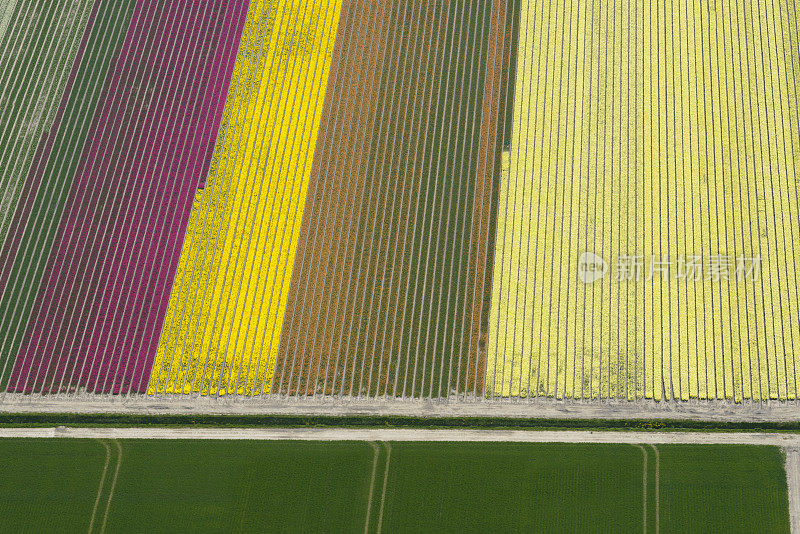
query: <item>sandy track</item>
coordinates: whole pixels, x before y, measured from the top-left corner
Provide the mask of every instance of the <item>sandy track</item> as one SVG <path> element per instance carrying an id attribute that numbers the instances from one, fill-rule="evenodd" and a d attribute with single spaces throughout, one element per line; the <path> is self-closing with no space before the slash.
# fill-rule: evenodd
<path id="1" fill-rule="evenodd" d="M 791 526 L 791 532 L 800 532 L 800 448 L 793 446 L 786 449 L 786 465 L 785 463 L 789 496 L 789 507 Z"/>
<path id="2" fill-rule="evenodd" d="M 576 419 L 647 420 L 654 421 L 667 419 L 730 422 L 794 422 L 800 418 L 800 409 L 796 403 L 775 402 L 734 404 L 721 401 L 697 401 L 670 403 L 649 401 L 629 402 L 555 402 L 546 400 L 517 402 L 493 402 L 470 399 L 446 401 L 384 399 L 292 398 L 271 397 L 261 398 L 190 396 L 114 396 L 84 394 L 75 396 L 59 395 L 35 397 L 19 394 L 0 394 L 0 413 L 116 413 L 157 415 L 176 414 L 246 415 L 369 415 L 423 417 L 486 417 Z"/>
<path id="3" fill-rule="evenodd" d="M 265 429 L 253 428 L 58 428 L 0 428 L 0 438 L 54 438 L 135 439 L 198 439 L 221 440 L 298 440 L 321 441 L 414 441 L 453 442 L 579 443 L 632 444 L 689 444 L 764 445 L 791 448 L 794 467 L 800 448 L 800 435 L 763 433 L 673 432 L 557 431 L 419 429 L 351 429 L 329 428 Z M 792 483 L 800 483 L 800 473 L 794 473 Z"/>

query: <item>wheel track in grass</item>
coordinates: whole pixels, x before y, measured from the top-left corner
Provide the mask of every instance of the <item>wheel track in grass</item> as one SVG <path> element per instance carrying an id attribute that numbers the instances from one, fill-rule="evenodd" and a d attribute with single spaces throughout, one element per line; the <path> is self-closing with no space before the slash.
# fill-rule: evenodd
<path id="1" fill-rule="evenodd" d="M 633 445 L 640 449 L 642 453 L 643 457 L 643 478 L 642 482 L 643 486 L 643 532 L 646 534 L 647 530 L 647 468 L 648 464 L 647 457 L 647 452 L 643 445 L 639 444 Z"/>
<path id="2" fill-rule="evenodd" d="M 659 534 L 660 528 L 660 453 L 656 445 L 652 443 L 648 444 L 653 450 L 655 457 L 655 528 L 656 534 Z"/>
<path id="3" fill-rule="evenodd" d="M 93 530 L 97 512 L 105 482 L 107 472 L 110 461 L 111 452 L 110 448 L 106 442 L 98 439 L 97 441 L 104 447 L 106 454 L 105 464 L 101 476 L 97 496 L 95 500 L 89 525 L 88 532 L 91 534 Z"/>
<path id="4" fill-rule="evenodd" d="M 110 508 L 119 474 L 122 458 L 122 448 L 120 442 L 116 439 L 111 438 L 116 450 L 116 464 L 113 471 L 113 475 L 110 475 L 108 468 L 111 463 L 112 455 L 112 447 L 108 444 L 106 440 L 100 439 L 96 440 L 105 448 L 106 454 L 106 458 L 100 481 L 98 492 L 94 504 L 88 531 L 91 534 L 95 529 L 95 524 L 98 520 L 97 516 L 99 505 L 104 493 L 104 488 L 108 486 L 108 496 L 104 503 L 102 522 L 97 530 L 101 534 L 105 532 Z M 105 480 L 110 476 L 110 480 Z"/>
<path id="5" fill-rule="evenodd" d="M 392 451 L 390 442 L 387 441 L 383 443 L 386 449 L 386 465 L 384 473 L 384 477 L 381 495 L 381 499 L 378 517 L 377 534 L 381 534 L 384 513 L 386 497 L 390 466 L 391 456 Z"/>
<path id="6" fill-rule="evenodd" d="M 660 455 L 655 443 L 647 443 L 648 447 L 653 450 L 654 456 L 654 493 L 653 497 L 654 507 L 654 515 L 653 522 L 655 529 L 655 533 L 658 534 L 660 530 Z M 648 532 L 647 505 L 648 499 L 647 494 L 648 478 L 647 473 L 648 467 L 647 450 L 644 445 L 638 443 L 634 445 L 642 451 L 643 457 L 643 516 L 644 532 Z"/>
<path id="7" fill-rule="evenodd" d="M 371 512 L 374 493 L 375 482 L 376 478 L 379 453 L 379 446 L 374 442 L 369 442 L 369 445 L 373 448 L 374 454 L 369 487 L 369 495 L 367 503 L 366 516 L 365 520 L 364 533 L 367 534 L 369 531 Z"/>
<path id="8" fill-rule="evenodd" d="M 117 439 L 113 439 L 117 449 L 117 460 L 116 465 L 111 483 L 108 497 L 105 508 L 102 525 L 100 530 L 101 534 L 105 532 L 107 524 L 110 509 L 119 474 L 122 458 L 122 448 L 120 443 Z"/>
<path id="9" fill-rule="evenodd" d="M 800 447 L 794 446 L 785 449 L 786 459 L 785 465 L 787 480 L 791 526 L 791 530 L 795 533 L 800 532 Z"/>

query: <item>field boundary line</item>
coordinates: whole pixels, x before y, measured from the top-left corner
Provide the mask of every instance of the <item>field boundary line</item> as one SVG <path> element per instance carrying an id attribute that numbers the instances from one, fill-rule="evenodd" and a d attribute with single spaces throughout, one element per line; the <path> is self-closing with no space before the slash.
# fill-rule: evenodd
<path id="1" fill-rule="evenodd" d="M 268 396 L 259 398 L 196 396 L 189 402 L 181 395 L 152 396 L 148 395 L 120 398 L 112 395 L 92 394 L 32 396 L 24 394 L 0 392 L 0 413 L 101 413 L 163 415 L 170 414 L 234 415 L 384 415 L 402 415 L 418 417 L 518 417 L 544 419 L 602 419 L 625 420 L 637 419 L 656 420 L 662 419 L 737 422 L 759 422 L 800 421 L 800 402 L 745 402 L 738 404 L 726 401 L 618 401 L 591 402 L 539 400 L 534 399 L 523 402 L 481 399 L 453 402 L 416 399 L 372 399 Z"/>
<path id="2" fill-rule="evenodd" d="M 466 442 L 568 443 L 676 444 L 768 445 L 800 450 L 800 435 L 794 434 L 748 432 L 616 431 L 568 430 L 475 430 L 453 429 L 370 429 L 336 428 L 168 428 L 136 427 L 120 428 L 116 427 L 82 428 L 0 428 L 0 438 L 165 439 L 331 441 Z"/>
<path id="3" fill-rule="evenodd" d="M 97 496 L 94 504 L 88 532 L 91 534 L 93 529 L 97 511 L 100 499 L 104 485 L 107 471 L 110 461 L 110 449 L 107 443 L 99 439 L 96 440 L 106 449 L 106 458 L 105 463 L 101 477 Z"/>

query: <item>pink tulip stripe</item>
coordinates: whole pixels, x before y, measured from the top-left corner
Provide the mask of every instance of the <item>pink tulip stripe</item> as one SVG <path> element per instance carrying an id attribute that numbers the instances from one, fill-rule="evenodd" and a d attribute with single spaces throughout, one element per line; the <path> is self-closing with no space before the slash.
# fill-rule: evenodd
<path id="1" fill-rule="evenodd" d="M 220 123 L 248 5 L 248 1 L 200 0 L 163 0 L 155 3 L 139 0 L 116 64 L 106 83 L 96 119 L 85 146 L 23 341 L 9 383 L 9 391 L 79 391 L 124 393 L 145 391 L 195 193 L 204 183 Z"/>

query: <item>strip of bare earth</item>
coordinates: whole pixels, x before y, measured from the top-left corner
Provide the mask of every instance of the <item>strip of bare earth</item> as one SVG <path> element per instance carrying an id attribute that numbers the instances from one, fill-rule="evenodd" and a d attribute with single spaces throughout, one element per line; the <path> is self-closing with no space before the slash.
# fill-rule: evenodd
<path id="1" fill-rule="evenodd" d="M 789 501 L 790 523 L 792 532 L 800 532 L 800 450 L 795 446 L 785 448 L 786 460 L 785 466 L 787 479 Z"/>
<path id="2" fill-rule="evenodd" d="M 588 403 L 580 402 L 490 402 L 477 400 L 457 402 L 389 399 L 382 401 L 373 399 L 295 398 L 290 401 L 279 397 L 253 399 L 230 397 L 205 397 L 182 399 L 178 397 L 87 395 L 53 395 L 35 398 L 26 395 L 9 393 L 0 395 L 0 414 L 55 414 L 90 417 L 105 416 L 166 418 L 184 416 L 200 419 L 206 418 L 231 419 L 296 417 L 301 418 L 365 419 L 424 421 L 456 421 L 453 426 L 470 427 L 480 426 L 468 421 L 483 419 L 492 423 L 493 427 L 523 425 L 542 428 L 541 421 L 562 421 L 573 426 L 580 421 L 604 421 L 615 422 L 614 426 L 634 426 L 637 421 L 646 421 L 656 426 L 675 421 L 695 425 L 711 424 L 715 428 L 743 429 L 743 425 L 774 423 L 780 429 L 800 429 L 797 403 L 775 402 L 754 403 L 702 402 L 662 403 L 651 401 L 633 403 L 621 402 Z M 427 424 L 409 424 L 405 426 L 443 426 Z M 605 424 L 593 424 L 592 428 L 605 428 Z"/>
<path id="3" fill-rule="evenodd" d="M 191 439 L 214 440 L 283 440 L 328 441 L 487 442 L 544 443 L 665 444 L 730 445 L 761 445 L 794 448 L 800 447 L 800 435 L 750 432 L 661 432 L 643 431 L 627 432 L 564 430 L 542 431 L 507 430 L 433 429 L 354 429 L 332 428 L 276 428 L 272 429 L 250 428 L 86 428 L 48 427 L 44 428 L 0 428 L 0 438 L 70 438 L 93 439 Z"/>

